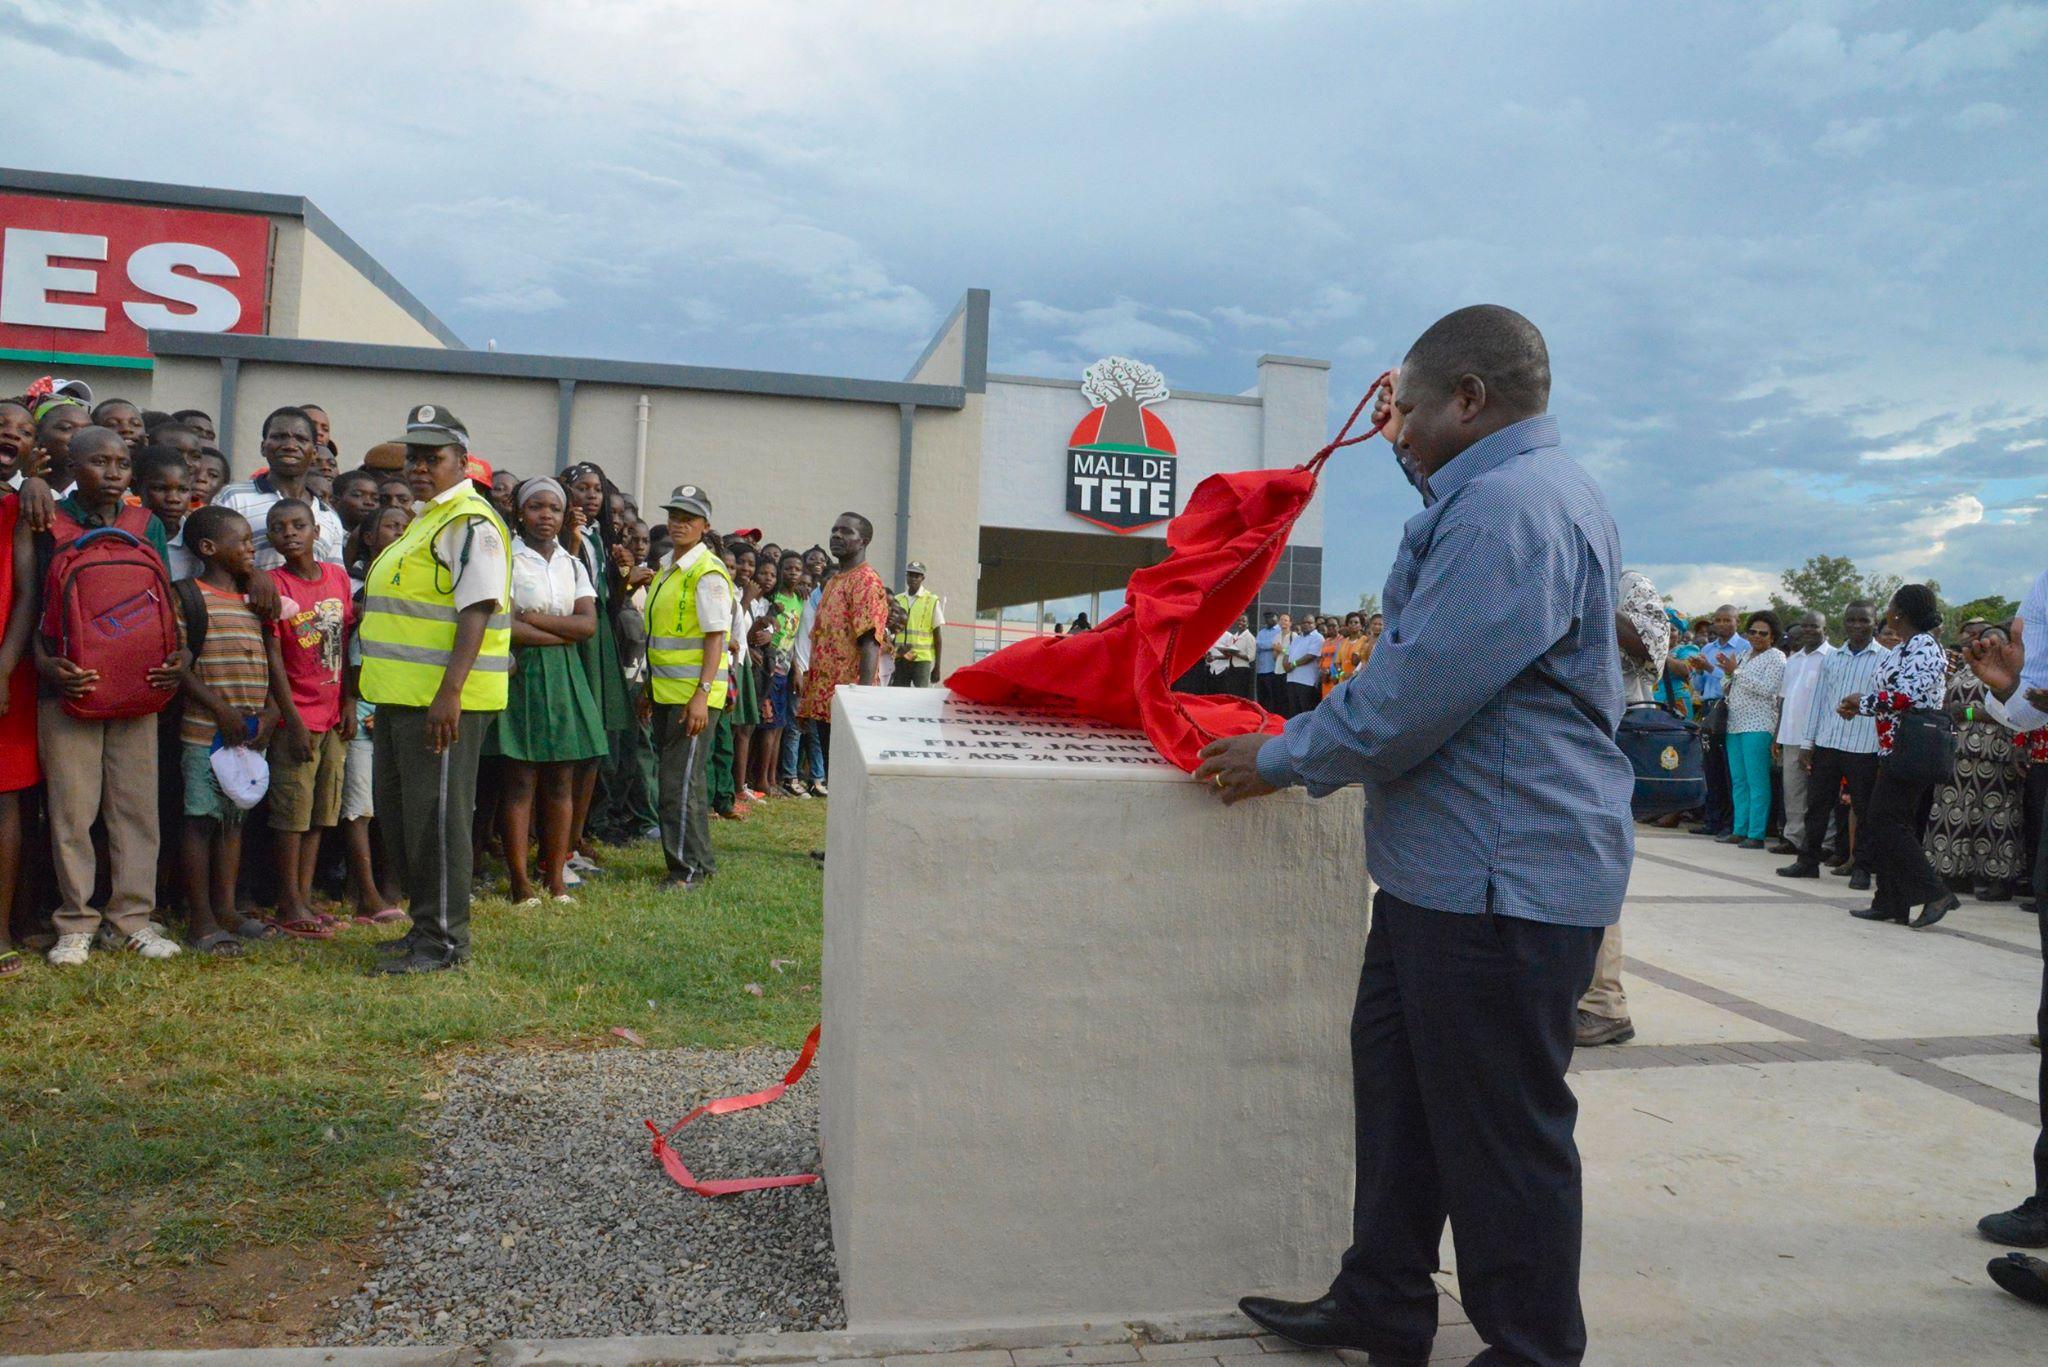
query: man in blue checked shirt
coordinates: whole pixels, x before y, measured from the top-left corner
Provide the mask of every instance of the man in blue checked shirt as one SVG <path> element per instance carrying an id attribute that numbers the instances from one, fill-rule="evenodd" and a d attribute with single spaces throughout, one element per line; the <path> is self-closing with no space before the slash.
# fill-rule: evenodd
<path id="1" fill-rule="evenodd" d="M 1386 430 L 1426 505 L 1408 524 L 1383 594 L 1387 628 L 1365 669 L 1275 737 L 1243 736 L 1210 744 L 1196 773 L 1229 804 L 1299 784 L 1318 797 L 1355 783 L 1365 786 L 1368 870 L 1379 885 L 1352 1024 L 1357 1166 L 1353 1242 L 1327 1295 L 1309 1303 L 1250 1297 L 1240 1307 L 1263 1327 L 1305 1346 L 1359 1349 L 1387 1362 L 1426 1361 L 1438 1321 L 1434 1272 L 1446 1218 L 1454 1233 L 1463 1303 L 1489 1348 L 1477 1362 L 1578 1364 L 1587 1342 L 1579 1295 L 1581 1200 L 1575 1099 L 1564 1077 L 1574 1049 L 1575 1005 L 1591 979 L 1602 928 L 1618 920 L 1633 855 L 1631 767 L 1614 740 L 1624 704 L 1615 622 L 1621 559 L 1616 530 L 1598 487 L 1560 447 L 1545 342 L 1530 321 L 1503 307 L 1479 305 L 1447 315 L 1416 340 L 1398 373 Z"/>

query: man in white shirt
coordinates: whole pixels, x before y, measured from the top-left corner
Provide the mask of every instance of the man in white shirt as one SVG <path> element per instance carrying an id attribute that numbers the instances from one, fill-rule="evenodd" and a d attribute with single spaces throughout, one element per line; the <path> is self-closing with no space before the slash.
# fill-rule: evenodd
<path id="1" fill-rule="evenodd" d="M 316 425 L 311 415 L 299 408 L 282 408 L 271 413 L 263 423 L 261 452 L 268 468 L 251 480 L 232 484 L 221 490 L 213 502 L 242 514 L 254 529 L 257 569 L 271 569 L 283 565 L 283 556 L 270 547 L 266 528 L 269 509 L 284 498 L 304 500 L 312 509 L 317 533 L 315 555 L 322 562 L 340 564 L 345 535 L 338 513 L 304 483 L 316 450 Z M 463 443 L 468 440 L 466 431 L 459 431 Z"/>
<path id="2" fill-rule="evenodd" d="M 1324 640 L 1314 614 L 1303 618 L 1306 629 L 1287 639 L 1284 650 L 1286 670 L 1286 715 L 1290 717 L 1314 710 L 1320 701 L 1320 658 Z"/>
<path id="3" fill-rule="evenodd" d="M 1803 857 L 1809 773 L 1815 728 L 1812 703 L 1822 664 L 1835 648 L 1826 640 L 1826 619 L 1819 611 L 1807 611 L 1787 633 L 1790 652 L 1783 673 L 1779 695 L 1782 703 L 1777 737 L 1786 817 L 1783 835 L 1772 853 Z"/>
<path id="4" fill-rule="evenodd" d="M 1240 615 L 1231 628 L 1224 633 L 1206 655 L 1211 692 L 1249 698 L 1251 694 L 1250 673 L 1257 651 L 1256 639 L 1248 628 L 1248 617 Z"/>

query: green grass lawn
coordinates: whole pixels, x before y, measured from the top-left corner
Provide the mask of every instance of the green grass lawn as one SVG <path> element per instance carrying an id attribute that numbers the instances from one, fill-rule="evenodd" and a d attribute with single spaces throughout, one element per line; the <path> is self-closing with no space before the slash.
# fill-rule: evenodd
<path id="1" fill-rule="evenodd" d="M 822 876 L 807 852 L 823 846 L 824 803 L 780 801 L 741 824 L 714 823 L 721 872 L 702 892 L 657 893 L 661 859 L 652 843 L 603 853 L 608 876 L 586 883 L 577 906 L 515 912 L 499 895 L 478 901 L 473 916 L 474 957 L 463 970 L 396 980 L 369 976 L 374 944 L 404 927 L 349 928 L 333 942 L 256 945 L 241 961 L 209 961 L 189 953 L 165 964 L 98 952 L 86 968 L 58 971 L 38 962 L 0 991 L 0 1220 L 12 1228 L 57 1226 L 126 1258 L 145 1248 L 156 1261 L 206 1256 L 228 1246 L 357 1238 L 376 1226 L 383 1200 L 405 1187 L 422 1150 L 413 1119 L 436 1099 L 439 1059 L 448 1052 L 514 1046 L 583 1047 L 620 1044 L 608 1031 L 626 1025 L 652 1046 L 797 1045 L 818 1017 Z"/>

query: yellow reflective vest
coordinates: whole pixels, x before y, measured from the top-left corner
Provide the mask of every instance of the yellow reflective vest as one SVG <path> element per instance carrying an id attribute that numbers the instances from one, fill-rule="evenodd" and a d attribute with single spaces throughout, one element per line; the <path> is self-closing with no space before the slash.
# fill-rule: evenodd
<path id="1" fill-rule="evenodd" d="M 645 604 L 650 695 L 657 704 L 681 704 L 689 702 L 699 689 L 704 662 L 705 624 L 699 621 L 696 589 L 706 573 L 724 577 L 730 590 L 732 580 L 721 558 L 707 552 L 692 558 L 686 566 L 672 564 L 661 572 L 649 587 Z M 730 653 L 721 649 L 716 675 L 710 686 L 707 705 L 712 708 L 725 707 L 730 683 Z M 711 624 L 711 632 L 730 632 L 730 622 Z"/>
<path id="2" fill-rule="evenodd" d="M 511 548 L 506 528 L 490 503 L 470 485 L 461 495 L 428 503 L 402 536 L 378 556 L 365 581 L 363 612 L 357 631 L 362 657 L 359 692 L 367 702 L 425 707 L 432 703 L 454 652 L 458 612 L 452 595 L 461 566 L 445 564 L 437 558 L 434 542 L 450 524 L 469 519 L 495 529 L 505 548 L 505 582 L 460 696 L 464 711 L 498 711 L 506 707 L 511 666 Z"/>
<path id="3" fill-rule="evenodd" d="M 927 589 L 921 589 L 915 597 L 907 593 L 898 593 L 894 600 L 906 610 L 907 622 L 898 639 L 898 657 L 918 662 L 935 662 L 935 623 L 939 601 L 939 597 Z"/>

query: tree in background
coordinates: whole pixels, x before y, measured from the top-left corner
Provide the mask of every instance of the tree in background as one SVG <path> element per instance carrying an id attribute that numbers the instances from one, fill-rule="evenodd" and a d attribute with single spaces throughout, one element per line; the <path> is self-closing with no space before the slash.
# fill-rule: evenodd
<path id="1" fill-rule="evenodd" d="M 1382 611 L 1378 595 L 1369 591 L 1360 593 L 1357 610 L 1362 616 L 1368 618 Z"/>
<path id="2" fill-rule="evenodd" d="M 1962 624 L 1974 618 L 1981 618 L 2001 626 L 2006 626 L 2019 611 L 2018 601 L 1997 595 L 1988 595 L 1948 608 L 1945 619 L 1948 638 L 1954 640 L 1960 636 Z"/>
<path id="3" fill-rule="evenodd" d="M 1772 608 L 1785 621 L 1808 610 L 1820 610 L 1831 627 L 1838 627 L 1847 604 L 1864 598 L 1882 608 L 1904 581 L 1899 575 L 1861 574 L 1849 557 L 1820 555 L 1811 557 L 1801 567 L 1784 571 L 1781 578 L 1783 592 L 1769 595 Z M 1938 594 L 1939 585 L 1928 581 Z"/>
<path id="4" fill-rule="evenodd" d="M 1081 393 L 1092 403 L 1106 408 L 1096 442 L 1142 449 L 1149 447 L 1141 409 L 1171 397 L 1161 372 L 1149 364 L 1119 356 L 1109 356 L 1084 369 Z"/>

